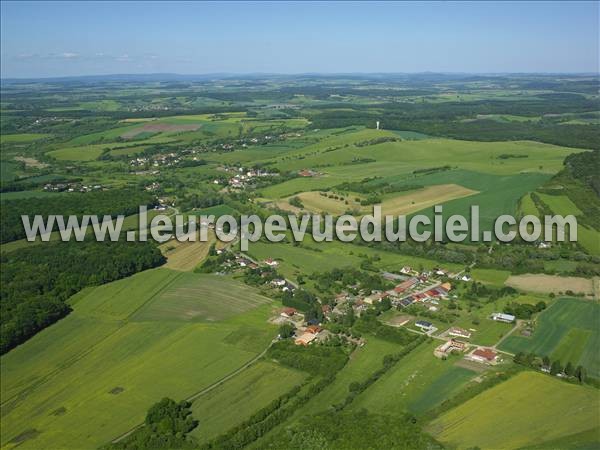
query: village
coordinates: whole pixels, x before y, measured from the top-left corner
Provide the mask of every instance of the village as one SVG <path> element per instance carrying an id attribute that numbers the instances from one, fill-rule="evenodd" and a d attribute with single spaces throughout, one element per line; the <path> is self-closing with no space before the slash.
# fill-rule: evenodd
<path id="1" fill-rule="evenodd" d="M 400 328 L 441 341 L 433 352 L 433 356 L 442 359 L 461 356 L 469 362 L 485 366 L 494 366 L 504 361 L 506 356 L 514 356 L 497 350 L 495 346 L 481 345 L 470 341 L 475 330 L 451 325 L 444 329 L 439 329 L 430 321 L 404 312 L 417 305 L 427 311 L 434 313 L 445 303 L 456 300 L 451 280 L 470 281 L 470 275 L 462 273 L 454 274 L 442 268 L 419 272 L 408 266 L 402 267 L 397 273 L 381 272 L 380 277 L 395 286 L 390 290 L 363 290 L 358 282 L 337 293 L 332 301 L 324 302 L 317 298 L 318 314 L 307 314 L 295 307 L 286 304 L 285 299 L 291 299 L 303 289 L 276 272 L 280 262 L 272 258 L 257 261 L 245 254 L 223 249 L 213 249 L 217 264 L 212 267 L 217 274 L 243 273 L 245 282 L 272 291 L 273 295 L 284 299 L 283 307 L 278 309 L 269 320 L 273 324 L 289 327 L 290 333 L 280 333 L 279 339 L 292 339 L 296 345 L 306 346 L 324 344 L 333 337 L 361 346 L 365 344 L 365 338 L 334 325 L 349 314 L 357 318 L 375 311 L 391 310 L 400 313 L 392 323 L 386 321 L 385 326 Z M 484 320 L 515 325 L 516 316 L 496 311 Z"/>

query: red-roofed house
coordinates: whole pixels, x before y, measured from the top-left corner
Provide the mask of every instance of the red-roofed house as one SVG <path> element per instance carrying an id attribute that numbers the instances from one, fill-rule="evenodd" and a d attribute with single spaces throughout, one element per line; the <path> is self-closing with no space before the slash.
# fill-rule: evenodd
<path id="1" fill-rule="evenodd" d="M 288 307 L 282 310 L 281 315 L 285 317 L 293 317 L 297 312 L 298 311 L 294 308 Z"/>
<path id="2" fill-rule="evenodd" d="M 479 348 L 470 354 L 470 358 L 476 361 L 486 363 L 495 363 L 497 358 L 497 353 L 491 349 L 483 348 Z"/>

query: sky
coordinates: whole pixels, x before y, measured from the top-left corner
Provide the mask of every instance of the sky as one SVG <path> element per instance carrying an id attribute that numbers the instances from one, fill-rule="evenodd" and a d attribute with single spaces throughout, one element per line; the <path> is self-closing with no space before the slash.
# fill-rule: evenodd
<path id="1" fill-rule="evenodd" d="M 84 75 L 150 73 L 206 74 L 213 73 L 367 73 L 460 72 L 483 73 L 532 72 L 599 72 L 599 2 L 347 2 L 50 2 L 1 1 L 0 73 L 2 77 L 31 78 Z"/>

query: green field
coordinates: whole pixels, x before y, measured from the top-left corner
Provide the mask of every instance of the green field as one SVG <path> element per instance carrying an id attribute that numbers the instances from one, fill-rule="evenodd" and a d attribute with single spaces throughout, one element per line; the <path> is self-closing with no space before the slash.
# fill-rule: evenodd
<path id="1" fill-rule="evenodd" d="M 510 336 L 500 344 L 500 349 L 515 353 L 522 351 L 534 353 L 541 356 L 546 355 L 552 358 L 560 359 L 563 364 L 570 362 L 575 365 L 581 364 L 588 370 L 588 374 L 594 377 L 600 377 L 600 357 L 598 350 L 600 343 L 600 304 L 592 301 L 580 300 L 572 298 L 561 298 L 541 314 L 538 319 L 535 331 L 530 338 L 519 336 Z"/>
<path id="2" fill-rule="evenodd" d="M 223 277 L 191 273 L 180 274 L 168 289 L 161 291 L 135 313 L 131 319 L 138 321 L 146 321 L 150 320 L 165 321 L 195 321 L 210 322 L 221 321 L 250 310 L 258 306 L 270 303 L 269 299 L 255 293 L 246 286 L 240 283 L 224 282 Z"/>
<path id="3" fill-rule="evenodd" d="M 193 430 L 192 435 L 197 438 L 199 442 L 204 442 L 213 438 L 242 422 L 255 412 L 288 391 L 294 386 L 299 384 L 306 378 L 306 374 L 285 368 L 275 363 L 262 361 L 255 364 L 218 387 L 201 396 L 194 400 L 192 408 L 193 417 L 199 421 L 199 426 Z"/>
<path id="4" fill-rule="evenodd" d="M 483 449 L 507 450 L 550 441 L 561 437 L 598 428 L 600 417 L 598 407 L 598 391 L 593 388 L 569 384 L 546 375 L 529 372 L 524 372 L 501 384 L 481 393 L 472 399 L 442 415 L 428 426 L 429 431 L 441 442 L 452 447 L 463 448 L 477 447 Z"/>
<path id="5" fill-rule="evenodd" d="M 9 448 L 21 440 L 19 448 L 96 448 L 125 432 L 143 420 L 146 408 L 164 396 L 181 399 L 196 393 L 239 368 L 265 349 L 276 332 L 276 328 L 266 322 L 272 306 L 266 299 L 259 305 L 251 288 L 243 287 L 249 302 L 245 312 L 237 315 L 231 310 L 224 314 L 227 319 L 213 323 L 178 320 L 181 309 L 169 310 L 175 320 L 162 320 L 161 316 L 131 319 L 147 305 L 152 305 L 155 298 L 173 298 L 171 291 L 181 286 L 178 282 L 181 273 L 162 269 L 153 269 L 101 287 L 87 289 L 73 298 L 74 312 L 1 358 L 2 427 L 1 445 Z M 206 295 L 202 301 L 212 297 L 210 289 L 216 289 L 215 299 L 223 298 L 221 292 L 240 292 L 241 286 L 238 282 L 222 277 L 197 275 L 205 283 Z M 192 274 L 183 278 L 192 283 Z M 237 305 L 237 311 L 245 309 Z"/>
<path id="6" fill-rule="evenodd" d="M 34 142 L 38 140 L 44 139 L 52 136 L 51 134 L 35 133 L 22 133 L 20 134 L 4 134 L 0 135 L 0 144 L 17 144 Z"/>
<path id="7" fill-rule="evenodd" d="M 400 414 L 406 410 L 416 414 L 424 413 L 464 386 L 478 374 L 464 368 L 454 365 L 459 358 L 451 358 L 447 360 L 442 360 L 433 356 L 433 351 L 442 341 L 435 340 L 420 346 L 403 359 L 362 394 L 358 396 L 352 404 L 352 408 L 358 409 L 363 407 L 373 412 L 380 412 L 385 411 L 386 414 Z"/>

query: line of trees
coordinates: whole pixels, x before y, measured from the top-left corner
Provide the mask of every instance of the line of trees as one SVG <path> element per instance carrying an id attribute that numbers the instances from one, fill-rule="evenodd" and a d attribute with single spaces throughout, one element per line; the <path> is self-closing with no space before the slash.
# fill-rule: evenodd
<path id="1" fill-rule="evenodd" d="M 570 361 L 565 365 L 563 366 L 560 360 L 551 360 L 549 356 L 546 355 L 542 357 L 538 356 L 533 353 L 528 353 L 520 352 L 514 356 L 513 361 L 518 364 L 529 367 L 549 373 L 552 375 L 564 377 L 570 381 L 575 381 L 579 383 L 584 383 L 588 381 L 586 370 L 582 365 L 574 366 Z"/>

